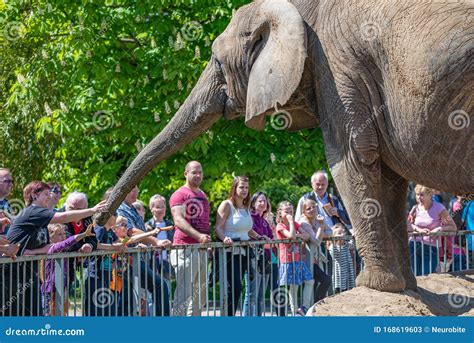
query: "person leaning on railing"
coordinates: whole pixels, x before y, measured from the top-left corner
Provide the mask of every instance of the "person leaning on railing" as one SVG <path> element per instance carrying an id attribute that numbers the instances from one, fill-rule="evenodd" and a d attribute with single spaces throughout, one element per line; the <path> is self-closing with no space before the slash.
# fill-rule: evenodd
<path id="1" fill-rule="evenodd" d="M 456 232 L 456 226 L 445 207 L 440 203 L 432 201 L 433 190 L 422 185 L 416 185 L 415 190 L 417 204 L 411 210 L 408 217 L 409 229 L 416 236 L 411 236 L 409 243 L 410 259 L 413 272 L 416 276 L 429 274 L 435 272 L 438 266 L 439 260 L 438 248 L 441 246 L 440 241 L 437 237 L 433 237 L 433 233 L 444 232 Z"/>
<path id="2" fill-rule="evenodd" d="M 226 245 L 231 245 L 236 241 L 248 241 L 252 238 L 260 240 L 267 236 L 260 235 L 252 229 L 253 225 L 253 221 L 249 209 L 250 198 L 248 177 L 242 176 L 238 176 L 234 178 L 229 194 L 229 198 L 221 203 L 218 209 L 216 219 L 216 236 Z M 247 247 L 235 247 L 237 248 L 226 249 L 226 263 L 224 266 L 228 285 L 227 290 L 227 316 L 234 316 L 236 311 L 242 290 L 242 280 L 244 275 L 249 269 L 249 263 L 254 264 L 253 258 L 249 255 L 251 250 Z"/>
<path id="3" fill-rule="evenodd" d="M 264 246 L 260 245 L 259 248 L 265 247 L 263 253 L 257 253 L 257 265 L 254 264 L 249 267 L 255 269 L 252 273 L 254 276 L 253 280 L 250 280 L 250 274 L 249 270 L 245 275 L 245 294 L 243 308 L 243 316 L 261 316 L 265 309 L 265 296 L 267 285 L 269 281 L 278 280 L 278 272 L 277 268 L 272 276 L 272 255 L 271 246 L 267 245 Z M 259 235 L 268 237 L 269 240 L 274 238 L 272 227 L 266 219 L 267 215 L 271 212 L 271 206 L 270 201 L 265 193 L 258 191 L 251 197 L 249 206 L 253 223 L 252 229 Z M 275 288 L 279 287 L 276 284 Z"/>
<path id="4" fill-rule="evenodd" d="M 311 295 L 314 283 L 313 277 L 305 263 L 301 259 L 302 244 L 298 242 L 293 243 L 280 243 L 280 271 L 279 275 L 280 279 L 280 286 L 288 286 L 289 290 L 288 294 L 291 312 L 292 316 L 306 314 L 306 308 L 310 306 Z M 293 205 L 287 201 L 281 201 L 277 207 L 277 220 L 276 235 L 278 239 L 287 239 L 294 240 L 298 238 L 308 242 L 309 236 L 307 233 L 300 230 L 300 226 L 293 218 Z M 305 284 L 303 292 L 303 306 L 298 309 L 298 298 L 297 300 L 298 289 L 303 283 Z"/>
<path id="5" fill-rule="evenodd" d="M 41 255 L 46 253 L 49 255 L 53 255 L 62 252 L 77 242 L 93 235 L 92 228 L 92 224 L 83 232 L 67 238 L 64 224 L 49 224 L 48 228 L 51 244 L 42 248 L 30 250 L 25 248 L 24 255 Z M 56 261 L 53 259 L 48 259 L 45 261 L 44 274 L 44 280 L 41 287 L 41 291 L 43 298 L 42 302 L 43 308 L 43 315 L 48 316 L 55 315 L 56 291 L 55 283 L 56 279 L 55 271 Z M 63 288 L 64 286 L 63 294 L 67 294 L 69 262 L 67 258 L 62 262 L 63 266 L 60 274 L 63 275 Z M 64 313 L 67 313 L 68 303 L 68 297 L 62 297 L 63 301 Z"/>
<path id="6" fill-rule="evenodd" d="M 6 238 L 13 244 L 20 244 L 19 255 L 23 255 L 25 249 L 35 249 L 42 248 L 49 243 L 49 237 L 47 229 L 48 224 L 61 223 L 76 222 L 83 218 L 90 216 L 97 212 L 102 211 L 105 207 L 105 202 L 101 202 L 93 207 L 82 210 L 63 212 L 55 212 L 47 208 L 50 201 L 50 188 L 46 183 L 39 181 L 32 181 L 24 188 L 23 193 L 24 201 L 27 206 L 15 217 L 9 230 Z M 13 296 L 17 291 L 26 287 L 24 294 L 24 299 L 13 298 L 12 304 L 8 307 L 10 315 L 21 315 L 23 310 L 26 315 L 41 315 L 41 311 L 39 297 L 39 278 L 38 271 L 39 267 L 37 262 L 32 262 L 21 266 L 14 264 L 4 266 L 4 275 L 11 275 L 12 280 L 5 280 L 7 285 L 10 284 L 14 286 L 5 293 Z M 26 281 L 22 276 L 27 274 Z M 16 305 L 17 300 L 22 306 Z M 21 311 L 17 311 L 17 306 Z M 27 282 L 31 278 L 31 282 Z"/>
<path id="7" fill-rule="evenodd" d="M 320 263 L 327 261 L 326 257 L 321 253 L 321 243 L 325 225 L 323 216 L 317 214 L 317 204 L 315 200 L 307 198 L 303 202 L 302 207 L 302 211 L 299 222 L 301 230 L 307 232 L 310 238 L 310 240 L 303 253 L 303 258 L 310 270 L 312 269 L 315 282 L 314 289 L 314 302 L 318 302 L 324 298 L 331 285 L 331 277 L 320 268 Z"/>
<path id="8" fill-rule="evenodd" d="M 184 175 L 186 180 L 185 185 L 176 190 L 171 196 L 169 202 L 176 230 L 173 239 L 173 245 L 182 247 L 178 249 L 173 249 L 170 254 L 170 262 L 175 269 L 176 279 L 176 286 L 173 305 L 173 316 L 200 316 L 204 300 L 207 278 L 207 252 L 196 246 L 200 243 L 207 243 L 211 241 L 210 230 L 210 207 L 208 199 L 204 191 L 200 189 L 203 178 L 203 170 L 201 164 L 196 161 L 190 161 L 185 168 Z"/>

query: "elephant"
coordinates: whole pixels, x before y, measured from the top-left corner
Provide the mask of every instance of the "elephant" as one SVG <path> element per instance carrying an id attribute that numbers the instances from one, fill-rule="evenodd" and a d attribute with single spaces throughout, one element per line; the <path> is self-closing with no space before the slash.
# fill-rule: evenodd
<path id="1" fill-rule="evenodd" d="M 417 282 L 410 269 L 405 201 L 408 180 L 454 194 L 466 194 L 474 189 L 471 157 L 474 137 L 470 120 L 473 108 L 474 80 L 473 63 L 474 41 L 474 6 L 465 2 L 399 0 L 395 1 L 355 0 L 344 1 L 324 0 L 260 0 L 244 5 L 236 11 L 226 29 L 212 43 L 212 56 L 189 96 L 164 129 L 139 153 L 114 187 L 104 212 L 97 218 L 101 223 L 116 209 L 129 191 L 157 164 L 188 144 L 222 117 L 229 119 L 245 116 L 245 125 L 256 130 L 263 130 L 268 116 L 285 117 L 285 129 L 291 131 L 321 127 L 329 168 L 352 222 L 359 251 L 365 266 L 357 278 L 357 284 L 381 291 L 400 292 L 407 289 L 416 290 Z"/>

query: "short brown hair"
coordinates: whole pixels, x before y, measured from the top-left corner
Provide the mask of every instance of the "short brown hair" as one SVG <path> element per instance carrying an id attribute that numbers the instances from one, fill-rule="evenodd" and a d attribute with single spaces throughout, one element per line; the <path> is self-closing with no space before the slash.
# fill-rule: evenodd
<path id="1" fill-rule="evenodd" d="M 29 183 L 28 183 L 24 189 L 23 190 L 23 197 L 26 204 L 26 206 L 29 206 L 36 199 L 36 195 L 41 192 L 45 190 L 49 190 L 50 188 L 47 184 L 41 181 L 33 181 Z"/>

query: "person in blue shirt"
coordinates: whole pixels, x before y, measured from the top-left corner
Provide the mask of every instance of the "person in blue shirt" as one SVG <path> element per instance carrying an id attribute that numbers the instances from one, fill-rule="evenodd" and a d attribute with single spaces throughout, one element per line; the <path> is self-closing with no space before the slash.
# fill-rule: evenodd
<path id="1" fill-rule="evenodd" d="M 474 231 L 474 200 L 470 200 L 464 205 L 464 209 L 462 215 L 462 222 L 465 226 L 465 230 Z M 470 258 L 469 264 L 469 268 L 472 269 L 474 265 L 474 233 L 467 235 L 467 239 L 468 251 Z"/>

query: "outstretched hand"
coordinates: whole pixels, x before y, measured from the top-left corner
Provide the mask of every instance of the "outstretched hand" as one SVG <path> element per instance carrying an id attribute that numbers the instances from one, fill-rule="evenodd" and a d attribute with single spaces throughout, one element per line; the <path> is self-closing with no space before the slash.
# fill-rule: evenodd
<path id="1" fill-rule="evenodd" d="M 94 213 L 103 212 L 105 212 L 106 208 L 106 200 L 104 200 L 95 205 L 92 209 Z"/>
<path id="2" fill-rule="evenodd" d="M 95 236 L 95 235 L 94 231 L 93 233 L 94 223 L 93 223 L 89 225 L 84 233 L 84 237 Z"/>

